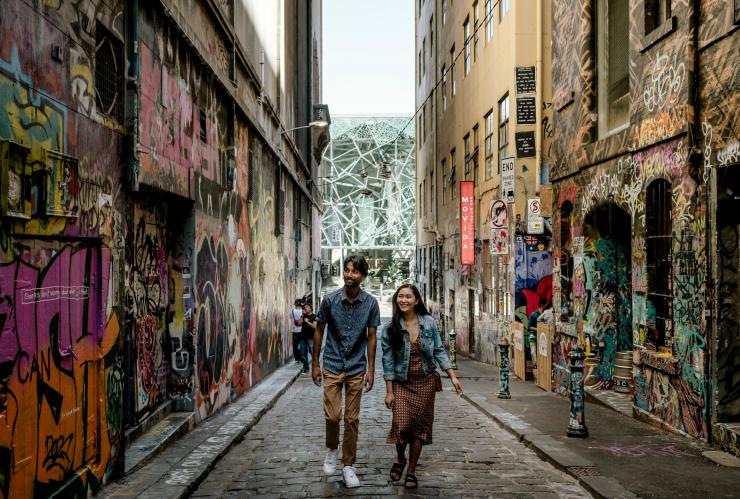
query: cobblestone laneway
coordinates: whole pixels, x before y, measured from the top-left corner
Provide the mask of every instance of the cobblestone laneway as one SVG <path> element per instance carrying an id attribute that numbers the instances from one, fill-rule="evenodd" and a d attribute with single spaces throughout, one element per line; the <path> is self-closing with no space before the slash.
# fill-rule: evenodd
<path id="1" fill-rule="evenodd" d="M 383 405 L 384 386 L 381 375 L 377 371 L 375 388 L 363 397 L 360 425 L 357 469 L 364 486 L 357 489 L 344 489 L 339 465 L 334 476 L 323 477 L 322 466 L 325 451 L 323 443 L 324 423 L 321 402 L 321 389 L 313 385 L 308 375 L 301 376 L 252 430 L 215 467 L 206 479 L 194 493 L 193 497 L 232 496 L 300 497 L 410 495 L 402 486 L 389 483 L 387 475 L 394 456 L 392 446 L 384 443 L 390 422 L 390 412 Z M 433 445 L 425 447 L 417 471 L 420 488 L 412 493 L 419 496 L 462 497 L 591 497 L 572 478 L 546 463 L 480 412 L 449 390 L 449 382 L 444 378 L 445 391 L 437 396 Z"/>

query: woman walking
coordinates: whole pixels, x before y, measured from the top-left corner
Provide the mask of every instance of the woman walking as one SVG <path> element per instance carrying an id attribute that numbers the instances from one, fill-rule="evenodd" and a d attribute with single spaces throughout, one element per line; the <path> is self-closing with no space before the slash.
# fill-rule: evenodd
<path id="1" fill-rule="evenodd" d="M 393 482 L 400 480 L 407 463 L 408 467 L 404 487 L 410 489 L 417 489 L 416 467 L 423 445 L 432 444 L 435 392 L 441 390 L 441 379 L 436 370 L 437 365 L 447 373 L 459 397 L 463 391 L 445 351 L 434 320 L 429 314 L 415 285 L 405 284 L 397 289 L 392 299 L 392 320 L 385 328 L 382 335 L 383 367 L 386 386 L 385 405 L 393 411 L 392 425 L 386 442 L 396 445 L 397 459 L 390 469 L 390 477 Z M 410 447 L 408 459 L 406 455 L 406 447 Z"/>

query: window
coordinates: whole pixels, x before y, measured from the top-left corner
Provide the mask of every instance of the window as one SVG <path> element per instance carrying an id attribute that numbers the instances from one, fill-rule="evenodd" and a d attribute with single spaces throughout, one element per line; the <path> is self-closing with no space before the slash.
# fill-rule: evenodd
<path id="1" fill-rule="evenodd" d="M 612 133 L 629 122 L 629 18 L 628 3 L 621 0 L 598 0 L 597 5 L 596 48 L 596 64 L 599 77 L 597 83 L 599 132 L 599 136 L 603 137 Z"/>
<path id="2" fill-rule="evenodd" d="M 440 180 L 442 185 L 442 205 L 444 206 L 446 201 L 447 193 L 447 186 L 448 182 L 447 173 L 447 166 L 446 159 L 442 159 L 442 163 L 441 167 L 442 171 L 442 176 Z"/>
<path id="3" fill-rule="evenodd" d="M 98 107 L 101 112 L 115 119 L 120 123 L 123 123 L 124 76 L 125 72 L 124 49 L 123 43 L 116 37 L 102 24 L 98 22 L 96 26 L 95 41 L 95 87 Z"/>
<path id="4" fill-rule="evenodd" d="M 493 0 L 486 0 L 485 8 L 486 10 L 486 17 L 485 21 L 486 29 L 486 42 L 488 42 L 492 39 L 493 35 Z"/>
<path id="5" fill-rule="evenodd" d="M 508 0 L 500 0 L 499 3 L 499 21 L 500 23 L 503 19 L 508 13 L 510 9 L 510 1 Z M 622 0 L 616 0 L 619 1 L 624 1 Z"/>
<path id="6" fill-rule="evenodd" d="M 470 20 L 468 16 L 464 22 L 464 35 L 465 39 L 464 46 L 464 75 L 469 75 L 471 68 L 471 54 L 470 39 L 471 35 L 470 30 Z"/>
<path id="7" fill-rule="evenodd" d="M 493 177 L 493 145 L 492 138 L 493 120 L 492 109 L 484 116 L 485 124 L 485 149 L 486 171 L 486 179 Z"/>
<path id="8" fill-rule="evenodd" d="M 455 97 L 456 93 L 455 66 L 455 46 L 453 43 L 450 53 L 450 66 L 451 88 L 451 97 Z"/>
<path id="9" fill-rule="evenodd" d="M 648 34 L 662 25 L 671 15 L 671 11 L 670 0 L 645 0 L 644 5 L 644 22 L 645 34 Z"/>
<path id="10" fill-rule="evenodd" d="M 422 53 L 421 64 L 421 70 L 423 76 L 425 74 L 425 70 L 426 52 L 426 38 L 424 37 L 422 41 L 422 50 L 421 55 Z"/>
<path id="11" fill-rule="evenodd" d="M 657 348 L 671 345 L 671 331 L 672 301 L 670 285 L 672 272 L 672 223 L 671 219 L 672 201 L 672 192 L 670 183 L 662 178 L 652 182 L 648 187 L 646 193 L 646 223 L 647 235 L 646 239 L 647 259 L 646 263 L 648 283 L 647 290 L 647 309 L 646 318 L 648 344 L 653 345 Z"/>
<path id="12" fill-rule="evenodd" d="M 456 150 L 452 149 L 450 153 L 450 175 L 449 179 L 450 187 L 450 199 L 452 200 L 456 198 Z"/>
<path id="13" fill-rule="evenodd" d="M 479 147 L 479 128 L 477 123 L 473 128 L 473 149 L 472 153 L 473 169 L 473 179 L 477 184 L 479 180 L 479 163 L 478 159 Z"/>
<path id="14" fill-rule="evenodd" d="M 207 118 L 206 114 L 204 110 L 200 110 L 199 115 L 199 122 L 200 128 L 199 135 L 201 143 L 207 144 Z"/>
<path id="15" fill-rule="evenodd" d="M 422 107 L 421 114 L 421 143 L 423 144 L 425 140 L 426 134 L 425 119 L 426 109 L 426 105 L 425 103 Z"/>
<path id="16" fill-rule="evenodd" d="M 436 194 L 435 181 L 435 173 L 434 168 L 430 168 L 430 198 L 431 204 L 430 208 L 433 214 L 435 205 L 435 201 L 437 198 Z"/>
<path id="17" fill-rule="evenodd" d="M 433 14 L 430 18 L 429 22 L 430 44 L 430 55 L 432 55 L 433 57 L 434 51 L 434 33 Z"/>
<path id="18" fill-rule="evenodd" d="M 446 24 L 447 6 L 447 0 L 442 0 L 442 24 L 443 26 Z"/>
<path id="19" fill-rule="evenodd" d="M 499 164 L 498 173 L 500 173 L 500 160 L 506 158 L 510 157 L 508 146 L 509 144 L 509 97 L 508 94 L 499 101 L 499 123 L 498 138 L 499 160 Z"/>
<path id="20" fill-rule="evenodd" d="M 423 217 L 424 213 L 425 197 L 425 192 L 423 186 L 423 182 L 419 184 L 419 188 L 418 192 L 420 193 L 420 213 Z"/>
<path id="21" fill-rule="evenodd" d="M 418 56 L 418 68 L 417 73 L 419 76 L 418 81 L 418 85 L 421 86 L 422 75 L 421 71 L 422 65 L 422 55 L 421 51 L 419 51 Z"/>
<path id="22" fill-rule="evenodd" d="M 442 103 L 443 111 L 445 111 L 447 107 L 447 76 L 446 67 L 444 64 L 442 67 Z"/>
<path id="23" fill-rule="evenodd" d="M 477 0 L 476 0 L 473 5 L 474 20 L 473 33 L 473 62 L 477 61 L 479 54 L 479 37 L 478 33 L 480 20 L 479 17 L 479 4 Z"/>
<path id="24" fill-rule="evenodd" d="M 466 181 L 470 180 L 471 168 L 471 161 L 470 138 L 470 134 L 466 134 L 464 138 L 464 178 Z"/>

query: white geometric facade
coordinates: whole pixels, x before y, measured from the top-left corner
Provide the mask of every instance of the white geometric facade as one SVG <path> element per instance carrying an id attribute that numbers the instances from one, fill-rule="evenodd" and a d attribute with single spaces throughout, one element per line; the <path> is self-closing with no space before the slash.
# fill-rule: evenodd
<path id="1" fill-rule="evenodd" d="M 332 117 L 331 141 L 324 153 L 322 177 L 319 182 L 323 193 L 324 209 L 322 224 L 322 248 L 364 252 L 375 250 L 391 250 L 405 254 L 415 248 L 415 169 L 415 139 L 414 120 L 408 117 Z"/>

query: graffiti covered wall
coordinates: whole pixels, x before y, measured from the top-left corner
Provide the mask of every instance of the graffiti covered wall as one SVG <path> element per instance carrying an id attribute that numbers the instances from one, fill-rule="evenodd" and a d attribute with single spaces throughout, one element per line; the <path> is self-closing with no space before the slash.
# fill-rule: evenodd
<path id="1" fill-rule="evenodd" d="M 43 4 L 43 15 L 25 2 L 0 2 L 0 109 L 0 146 L 4 152 L 0 166 L 9 184 L 2 185 L 3 212 L 0 222 L 0 433 L 0 497 L 47 496 L 54 492 L 87 494 L 118 473 L 122 466 L 124 377 L 119 300 L 124 231 L 120 182 L 122 162 L 118 153 L 119 124 L 99 111 L 92 84 L 96 21 L 121 37 L 123 2 L 81 2 L 75 8 L 64 2 Z M 62 48 L 56 60 L 49 57 L 55 44 Z"/>

